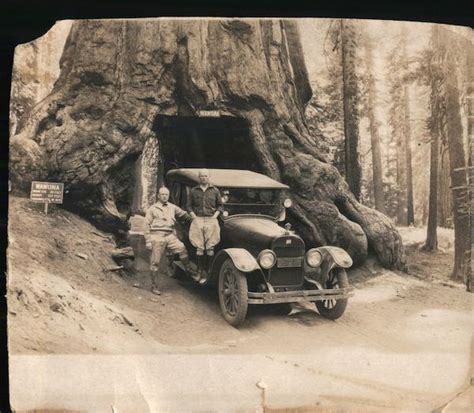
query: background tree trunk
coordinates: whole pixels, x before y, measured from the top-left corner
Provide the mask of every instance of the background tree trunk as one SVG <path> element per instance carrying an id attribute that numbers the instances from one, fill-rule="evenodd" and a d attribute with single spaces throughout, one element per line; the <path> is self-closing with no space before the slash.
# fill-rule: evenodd
<path id="1" fill-rule="evenodd" d="M 344 126 L 345 144 L 345 176 L 351 191 L 358 201 L 360 199 L 361 187 L 361 169 L 359 161 L 359 137 L 358 114 L 358 85 L 356 72 L 355 53 L 355 31 L 353 26 L 354 22 L 346 22 L 341 18 L 340 23 L 341 55 L 342 59 L 342 77 L 343 99 Z"/>
<path id="2" fill-rule="evenodd" d="M 455 260 L 452 278 L 466 282 L 470 278 L 471 266 L 471 243 L 470 218 L 471 200 L 468 179 L 467 158 L 464 151 L 463 132 L 460 111 L 460 96 L 457 76 L 456 57 L 453 51 L 453 43 L 448 33 L 443 33 L 443 41 L 446 42 L 446 58 L 444 67 L 446 79 L 447 135 L 448 140 L 452 190 L 453 198 L 453 216 L 455 236 Z"/>
<path id="3" fill-rule="evenodd" d="M 395 138 L 396 144 L 396 177 L 398 194 L 397 203 L 397 224 L 407 226 L 414 223 L 413 171 L 412 173 L 411 135 L 409 95 L 408 83 L 410 79 L 406 46 L 406 28 L 403 28 L 399 42 L 393 50 L 390 59 L 391 63 L 389 76 L 391 97 L 390 120 L 392 132 Z"/>
<path id="4" fill-rule="evenodd" d="M 472 283 L 473 264 L 472 263 L 472 246 L 473 242 L 472 235 L 472 229 L 474 226 L 474 193 L 473 189 L 474 179 L 473 157 L 474 147 L 474 51 L 472 47 L 468 51 L 466 61 L 467 71 L 466 94 L 467 108 L 466 112 L 467 118 L 467 134 L 469 145 L 468 159 L 469 175 L 468 173 L 469 181 L 469 187 L 471 192 L 470 201 L 471 207 L 470 211 L 471 225 L 471 268 L 467 275 L 466 283 L 467 291 L 473 292 Z"/>
<path id="5" fill-rule="evenodd" d="M 429 207 L 427 231 L 427 237 L 424 249 L 428 251 L 436 251 L 438 247 L 437 234 L 437 228 L 440 215 L 439 210 L 441 205 L 439 192 L 442 173 L 440 170 L 440 157 L 442 142 L 444 142 L 444 133 L 446 113 L 446 108 L 444 100 L 444 78 L 442 75 L 441 69 L 445 51 L 440 45 L 439 34 L 439 26 L 433 25 L 431 33 L 431 52 L 427 57 L 427 83 L 430 89 L 430 112 L 428 122 L 428 127 L 431 139 L 430 142 L 430 176 L 429 199 Z"/>
<path id="6" fill-rule="evenodd" d="M 410 115 L 409 96 L 408 87 L 405 83 L 403 90 L 404 120 L 404 126 L 403 130 L 404 136 L 405 158 L 406 180 L 406 206 L 407 210 L 406 215 L 406 225 L 414 225 L 414 207 L 413 184 L 412 159 L 411 142 L 412 138 L 411 134 Z"/>
<path id="7" fill-rule="evenodd" d="M 373 187 L 375 208 L 380 212 L 385 213 L 385 205 L 383 185 L 383 174 L 381 150 L 380 139 L 377 121 L 375 115 L 376 98 L 375 81 L 372 68 L 374 64 L 372 39 L 367 39 L 365 50 L 366 50 L 366 66 L 368 74 L 367 89 L 367 115 L 369 122 L 369 129 L 371 141 L 372 164 L 373 176 Z"/>
<path id="8" fill-rule="evenodd" d="M 402 47 L 403 39 L 400 39 L 400 43 L 395 46 L 390 55 L 389 60 L 389 68 L 388 77 L 390 89 L 390 101 L 389 121 L 391 129 L 391 135 L 390 139 L 392 143 L 393 161 L 394 166 L 393 171 L 389 170 L 393 176 L 396 189 L 396 196 L 393 203 L 396 208 L 395 213 L 396 221 L 398 225 L 407 226 L 407 180 L 406 157 L 405 115 L 404 82 L 404 71 L 405 63 L 404 48 Z"/>
<path id="9" fill-rule="evenodd" d="M 408 226 L 407 211 L 407 177 L 406 160 L 405 137 L 403 129 L 403 123 L 400 124 L 401 129 L 397 132 L 397 147 L 396 151 L 397 169 L 397 185 L 399 193 L 397 204 L 397 221 L 398 225 L 404 226 Z"/>
<path id="10" fill-rule="evenodd" d="M 174 153 L 186 154 L 196 164 L 205 159 L 207 168 L 215 166 L 229 146 L 236 149 L 232 159 L 234 165 L 248 168 L 248 157 L 254 159 L 252 168 L 290 185 L 295 204 L 289 215 L 309 247 L 324 243 L 344 247 L 357 262 L 363 262 L 370 246 L 382 264 L 391 268 L 405 269 L 405 253 L 399 234 L 387 217 L 360 204 L 334 167 L 327 162 L 324 153 L 317 149 L 320 141 L 309 133 L 303 109 L 311 94 L 296 24 L 292 21 L 227 19 L 213 20 L 175 20 L 144 19 L 140 20 L 87 20 L 74 22 L 61 59 L 61 73 L 51 94 L 36 106 L 19 132 L 11 139 L 10 170 L 14 188 L 27 190 L 33 178 L 66 182 L 65 206 L 84 216 L 102 228 L 114 231 L 126 228 L 126 215 L 141 210 L 155 201 L 157 187 L 162 181 Z M 205 149 L 206 141 L 197 142 L 196 151 L 181 147 L 183 136 L 176 127 L 167 126 L 167 122 L 215 125 L 217 120 L 202 113 L 216 113 L 222 129 L 211 156 L 197 152 Z M 237 130 L 244 142 L 231 140 L 230 130 Z"/>
<path id="11" fill-rule="evenodd" d="M 443 144 L 440 150 L 440 162 L 438 182 L 439 182 L 438 201 L 438 218 L 439 226 L 447 228 L 452 227 L 452 223 L 453 207 L 452 202 L 450 170 L 449 154 L 449 150 L 446 144 Z"/>
<path id="12" fill-rule="evenodd" d="M 425 250 L 430 251 L 436 251 L 438 247 L 437 234 L 438 204 L 438 193 L 439 161 L 439 131 L 437 123 L 435 122 L 431 129 L 430 158 L 430 175 L 429 198 L 429 206 L 427 230 L 427 238 L 424 247 Z M 431 114 L 436 118 L 436 113 Z M 434 107 L 432 110 L 436 110 Z"/>

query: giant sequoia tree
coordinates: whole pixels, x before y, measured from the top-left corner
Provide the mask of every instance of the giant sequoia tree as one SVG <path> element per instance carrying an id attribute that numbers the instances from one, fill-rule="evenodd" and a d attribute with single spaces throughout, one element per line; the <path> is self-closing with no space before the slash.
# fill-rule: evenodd
<path id="1" fill-rule="evenodd" d="M 233 166 L 251 167 L 289 184 L 296 204 L 290 212 L 290 217 L 309 245 L 330 244 L 343 246 L 360 263 L 371 248 L 385 267 L 404 268 L 405 258 L 400 236 L 387 217 L 358 203 L 337 171 L 318 150 L 318 138 L 309 134 L 303 110 L 311 94 L 296 22 L 285 20 L 145 20 L 79 21 L 74 23 L 63 52 L 60 75 L 50 95 L 37 106 L 11 141 L 11 176 L 14 186 L 27 188 L 33 178 L 65 181 L 67 190 L 65 206 L 76 210 L 102 227 L 117 228 L 130 210 L 142 210 L 155 200 L 157 186 L 167 168 L 173 167 L 169 157 L 176 157 L 180 167 L 201 162 L 210 167 L 220 166 L 218 157 L 230 156 L 225 148 L 232 147 Z M 206 139 L 196 131 L 200 120 L 216 126 L 206 117 L 220 115 L 221 132 L 208 135 L 218 150 L 205 151 Z M 191 134 L 186 143 L 201 139 L 202 146 L 180 145 L 180 140 Z"/>

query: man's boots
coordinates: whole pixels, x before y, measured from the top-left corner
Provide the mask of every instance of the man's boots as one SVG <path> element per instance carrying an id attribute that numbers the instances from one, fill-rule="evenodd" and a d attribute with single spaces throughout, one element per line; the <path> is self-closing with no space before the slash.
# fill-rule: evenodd
<path id="1" fill-rule="evenodd" d="M 198 283 L 202 284 L 206 283 L 210 275 L 213 255 L 206 255 L 204 256 L 203 257 L 203 276 Z"/>
<path id="2" fill-rule="evenodd" d="M 198 255 L 196 256 L 197 262 L 197 273 L 191 274 L 191 276 L 195 281 L 199 282 L 203 274 L 203 257 L 202 255 Z"/>
<path id="3" fill-rule="evenodd" d="M 150 271 L 151 279 L 151 292 L 156 295 L 160 295 L 161 293 L 159 289 L 158 288 L 158 284 L 159 274 L 158 270 L 152 270 Z"/>
<path id="4" fill-rule="evenodd" d="M 180 256 L 180 260 L 184 267 L 186 273 L 190 275 L 193 279 L 196 274 L 196 272 L 192 266 L 189 259 L 189 256 L 185 255 L 187 256 Z"/>

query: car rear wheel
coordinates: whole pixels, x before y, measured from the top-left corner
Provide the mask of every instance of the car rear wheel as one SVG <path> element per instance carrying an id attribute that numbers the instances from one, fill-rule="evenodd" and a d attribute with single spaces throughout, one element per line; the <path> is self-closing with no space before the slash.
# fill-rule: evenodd
<path id="1" fill-rule="evenodd" d="M 230 258 L 229 258 L 224 261 L 221 267 L 219 274 L 218 288 L 220 305 L 223 316 L 228 323 L 236 327 L 240 325 L 245 319 L 248 308 L 248 291 L 247 280 L 245 274 L 238 270 Z"/>
<path id="2" fill-rule="evenodd" d="M 320 301 L 316 301 L 316 307 L 321 315 L 329 319 L 335 320 L 342 316 L 345 311 L 348 301 L 347 297 L 343 299 L 331 299 Z M 325 289 L 331 289 L 348 288 L 349 286 L 347 274 L 343 268 L 333 268 L 329 273 L 327 283 L 322 287 Z"/>

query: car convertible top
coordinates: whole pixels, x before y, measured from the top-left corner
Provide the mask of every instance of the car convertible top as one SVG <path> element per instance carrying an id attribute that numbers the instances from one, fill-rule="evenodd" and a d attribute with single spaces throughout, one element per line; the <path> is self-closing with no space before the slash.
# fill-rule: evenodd
<path id="1" fill-rule="evenodd" d="M 288 189 L 288 186 L 269 177 L 249 170 L 223 169 L 208 169 L 209 173 L 209 180 L 211 184 L 217 187 L 232 188 L 249 188 L 272 189 Z M 199 174 L 200 168 L 182 168 L 168 171 L 166 175 L 169 180 L 182 182 L 191 185 L 195 185 L 199 184 Z"/>

